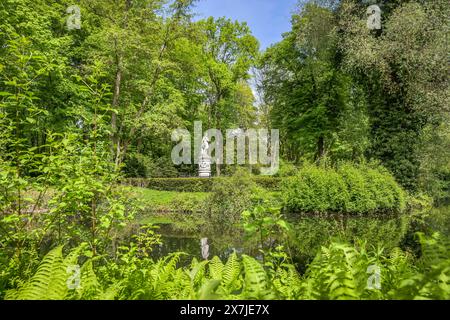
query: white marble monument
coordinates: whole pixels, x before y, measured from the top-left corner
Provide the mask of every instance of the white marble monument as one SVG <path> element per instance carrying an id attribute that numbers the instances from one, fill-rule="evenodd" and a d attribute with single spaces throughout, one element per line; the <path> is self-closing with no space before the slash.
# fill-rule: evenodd
<path id="1" fill-rule="evenodd" d="M 199 177 L 205 177 L 209 178 L 211 175 L 211 159 L 209 155 L 208 156 L 209 144 L 209 140 L 207 136 L 204 136 L 202 142 L 201 149 L 201 153 L 199 159 Z"/>

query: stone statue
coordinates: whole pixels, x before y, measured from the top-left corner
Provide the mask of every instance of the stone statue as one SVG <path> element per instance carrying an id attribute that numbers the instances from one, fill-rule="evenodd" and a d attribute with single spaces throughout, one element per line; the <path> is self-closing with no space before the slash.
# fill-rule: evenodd
<path id="1" fill-rule="evenodd" d="M 211 175 L 211 159 L 209 155 L 208 156 L 209 144 L 209 140 L 207 136 L 204 136 L 202 140 L 201 149 L 201 153 L 199 159 L 199 177 L 210 177 Z"/>
<path id="2" fill-rule="evenodd" d="M 201 158 L 207 158 L 208 156 L 209 144 L 209 140 L 207 136 L 204 136 L 202 140 L 201 151 Z"/>

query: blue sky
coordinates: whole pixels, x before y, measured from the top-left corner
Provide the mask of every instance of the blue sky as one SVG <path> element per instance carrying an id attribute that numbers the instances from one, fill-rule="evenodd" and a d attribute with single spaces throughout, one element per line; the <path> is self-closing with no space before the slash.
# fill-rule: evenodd
<path id="1" fill-rule="evenodd" d="M 211 16 L 216 17 L 220 17 L 224 16 L 241 22 L 246 21 L 251 29 L 253 34 L 260 42 L 262 50 L 266 48 L 271 44 L 278 42 L 282 39 L 282 33 L 289 31 L 291 27 L 290 20 L 291 14 L 295 8 L 297 0 L 198 0 L 195 11 L 199 16 L 195 19 L 201 19 Z"/>

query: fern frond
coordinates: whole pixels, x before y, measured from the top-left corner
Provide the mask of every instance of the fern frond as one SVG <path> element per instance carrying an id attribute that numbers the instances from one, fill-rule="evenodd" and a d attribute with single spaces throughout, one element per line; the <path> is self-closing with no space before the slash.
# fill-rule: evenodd
<path id="1" fill-rule="evenodd" d="M 220 259 L 216 256 L 214 257 L 213 257 L 209 263 L 209 274 L 212 279 L 221 280 L 222 278 L 222 274 L 224 267 L 224 265 Z"/>
<path id="2" fill-rule="evenodd" d="M 238 279 L 240 274 L 241 268 L 236 252 L 233 252 L 229 257 L 222 271 L 222 286 L 225 288 L 232 288 L 236 287 L 235 283 L 237 279 Z"/>
<path id="3" fill-rule="evenodd" d="M 204 279 L 205 279 L 206 270 L 206 266 L 208 263 L 208 261 L 206 260 L 201 262 L 198 262 L 192 270 L 191 269 L 189 274 L 193 285 L 195 287 L 201 284 Z"/>
<path id="4" fill-rule="evenodd" d="M 267 274 L 261 264 L 253 258 L 246 255 L 242 255 L 243 263 L 245 274 L 244 278 L 245 280 L 245 287 L 244 289 L 246 297 L 254 299 L 267 299 L 271 293 L 269 289 Z"/>
<path id="5" fill-rule="evenodd" d="M 15 292 L 8 292 L 5 298 L 7 299 L 28 300 L 61 300 L 65 298 L 68 290 L 66 282 L 68 278 L 62 254 L 62 246 L 59 246 L 49 252 L 44 258 L 38 268 L 38 269 L 31 279 Z"/>

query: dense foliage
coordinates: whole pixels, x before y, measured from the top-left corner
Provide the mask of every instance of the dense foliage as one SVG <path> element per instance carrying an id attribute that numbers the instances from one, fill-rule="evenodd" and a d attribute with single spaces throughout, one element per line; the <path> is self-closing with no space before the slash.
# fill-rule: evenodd
<path id="1" fill-rule="evenodd" d="M 449 1 L 383 1 L 383 29 L 372 32 L 366 28 L 366 1 L 349 0 L 307 1 L 292 16 L 292 30 L 284 35 L 283 40 L 262 52 L 247 23 L 223 18 L 193 19 L 195 0 L 77 0 L 82 19 L 79 28 L 68 28 L 70 0 L 1 0 L 0 5 L 0 298 L 16 299 L 450 299 L 449 221 L 448 208 L 431 210 L 432 205 L 448 202 L 450 177 L 447 46 Z M 197 174 L 197 164 L 173 165 L 171 158 L 173 129 L 182 128 L 192 130 L 195 121 L 203 121 L 204 129 L 255 128 L 280 129 L 280 170 L 275 177 L 254 177 L 259 165 L 234 166 L 215 163 L 211 179 L 189 178 Z M 167 204 L 180 225 L 187 226 L 199 238 L 210 232 L 227 236 L 223 243 L 244 234 L 257 243 L 255 255 L 233 253 L 225 259 L 204 257 L 202 262 L 183 253 L 171 253 L 159 259 L 152 255 L 163 244 L 162 236 L 146 220 L 146 205 L 128 185 L 178 192 L 178 196 L 151 202 L 154 211 Z M 374 289 L 366 286 L 371 270 L 380 270 L 381 287 Z"/>
<path id="2" fill-rule="evenodd" d="M 390 212 L 399 213 L 405 209 L 405 193 L 390 174 L 384 170 L 373 168 L 367 165 L 353 166 L 345 164 L 335 169 L 326 167 L 306 166 L 299 170 L 296 176 L 285 179 L 281 191 L 284 207 L 288 212 L 333 213 L 350 213 L 358 214 Z"/>
<path id="3" fill-rule="evenodd" d="M 447 1 L 376 1 L 382 12 L 382 30 L 369 30 L 366 25 L 368 1 L 346 0 L 339 1 L 318 0 L 303 2 L 302 10 L 292 16 L 292 30 L 284 35 L 283 40 L 268 49 L 261 60 L 262 79 L 259 84 L 264 94 L 264 102 L 273 126 L 281 129 L 284 143 L 282 153 L 286 159 L 299 162 L 303 156 L 311 160 L 326 155 L 334 160 L 348 159 L 356 161 L 365 158 L 381 160 L 383 165 L 388 168 L 405 188 L 415 191 L 419 188 L 427 188 L 439 197 L 439 191 L 448 190 L 448 156 L 449 102 L 447 93 L 449 89 L 446 40 L 450 7 Z M 432 153 L 436 148 L 442 152 Z"/>

